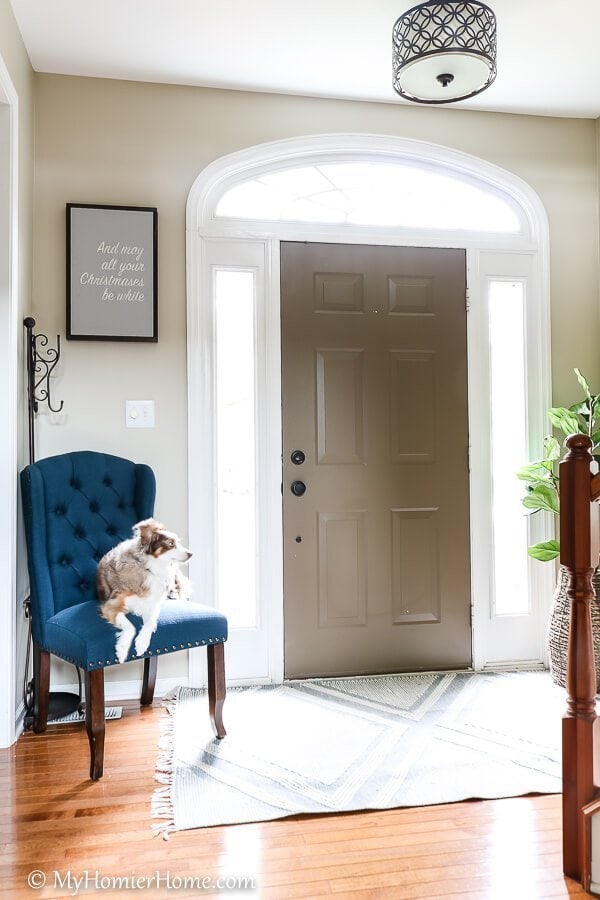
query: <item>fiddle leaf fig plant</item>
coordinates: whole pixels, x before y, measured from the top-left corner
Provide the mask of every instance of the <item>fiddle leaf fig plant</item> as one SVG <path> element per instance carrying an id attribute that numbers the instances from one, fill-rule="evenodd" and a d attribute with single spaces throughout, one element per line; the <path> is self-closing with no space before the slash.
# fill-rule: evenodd
<path id="1" fill-rule="evenodd" d="M 558 440 L 551 435 L 544 439 L 544 455 L 542 459 L 524 466 L 517 473 L 517 477 L 526 483 L 526 492 L 521 501 L 530 514 L 543 510 L 559 514 L 559 504 L 557 463 L 560 459 L 562 450 Z M 593 442 L 592 454 L 600 453 L 600 394 L 593 396 L 587 381 L 579 369 L 574 368 L 575 375 L 585 395 L 584 400 L 568 408 L 552 407 L 547 414 L 552 425 L 566 436 L 576 433 L 586 433 Z M 543 561 L 548 561 L 557 558 L 561 549 L 557 540 L 549 540 L 529 547 L 528 552 L 531 557 Z"/>

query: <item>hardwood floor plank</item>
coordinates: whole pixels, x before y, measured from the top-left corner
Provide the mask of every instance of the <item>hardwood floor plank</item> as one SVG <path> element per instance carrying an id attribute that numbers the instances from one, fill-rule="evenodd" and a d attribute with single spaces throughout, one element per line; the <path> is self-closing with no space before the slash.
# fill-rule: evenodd
<path id="1" fill-rule="evenodd" d="M 173 834 L 168 842 L 152 836 L 150 808 L 161 718 L 166 714 L 158 704 L 140 713 L 132 702 L 121 719 L 107 722 L 105 777 L 93 785 L 88 779 L 88 744 L 83 725 L 55 726 L 43 735 L 25 734 L 14 747 L 0 752 L 0 898 L 72 897 L 72 889 L 31 891 L 27 884 L 28 872 L 37 867 L 51 879 L 54 871 L 78 873 L 97 870 L 103 875 L 167 873 L 178 876 L 246 874 L 257 878 L 256 892 L 228 891 L 226 897 L 253 897 L 268 900 L 329 897 L 368 900 L 548 900 L 591 896 L 562 875 L 561 796 L 554 795 L 468 802 L 431 807 L 295 817 L 267 822 L 186 831 Z M 172 898 L 178 894 L 161 888 L 150 896 Z M 117 891 L 109 896 L 129 898 L 133 892 Z"/>

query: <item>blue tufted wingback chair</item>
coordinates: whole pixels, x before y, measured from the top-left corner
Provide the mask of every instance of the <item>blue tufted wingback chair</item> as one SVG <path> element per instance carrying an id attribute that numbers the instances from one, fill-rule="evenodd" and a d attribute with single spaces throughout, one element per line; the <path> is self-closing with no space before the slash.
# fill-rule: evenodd
<path id="1" fill-rule="evenodd" d="M 34 672 L 34 732 L 43 732 L 47 725 L 50 666 L 50 653 L 74 664 L 85 672 L 86 723 L 91 755 L 90 777 L 95 781 L 102 776 L 104 749 L 104 668 L 117 664 L 115 645 L 117 630 L 100 616 L 95 584 L 98 560 L 112 547 L 131 536 L 133 524 L 154 514 L 155 478 L 150 467 L 104 453 L 81 451 L 47 458 L 26 467 L 20 475 L 31 593 Z M 227 638 L 227 619 L 216 609 L 191 602 L 168 600 L 161 609 L 158 625 L 144 657 L 144 670 L 141 705 L 152 704 L 158 657 L 177 650 L 206 646 L 208 653 L 209 712 L 217 737 L 223 737 L 222 707 L 225 697 L 224 642 Z M 138 630 L 142 620 L 130 614 L 131 620 Z M 136 658 L 133 642 L 128 659 Z"/>

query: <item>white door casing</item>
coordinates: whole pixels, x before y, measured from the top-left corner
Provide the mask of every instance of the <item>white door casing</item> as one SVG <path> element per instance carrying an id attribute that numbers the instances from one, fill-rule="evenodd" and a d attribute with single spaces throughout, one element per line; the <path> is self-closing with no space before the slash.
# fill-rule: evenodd
<path id="1" fill-rule="evenodd" d="M 18 96 L 4 62 L 0 56 L 0 383 L 3 387 L 0 393 L 0 417 L 4 431 L 0 449 L 0 599 L 2 627 L 0 631 L 0 747 L 9 747 L 15 741 L 16 671 L 16 551 L 17 432 L 17 387 L 18 329 L 17 325 L 18 267 Z"/>
<path id="2" fill-rule="evenodd" d="M 527 278 L 527 330 L 528 430 L 530 453 L 538 454 L 547 428 L 544 414 L 550 403 L 550 344 L 547 217 L 538 195 L 520 178 L 481 159 L 451 149 L 419 141 L 377 135 L 317 135 L 260 145 L 216 160 L 199 175 L 190 191 L 187 208 L 189 522 L 190 544 L 196 551 L 191 572 L 198 599 L 211 604 L 215 595 L 215 485 L 214 271 L 220 268 L 255 272 L 256 293 L 256 336 L 257 497 L 260 612 L 258 629 L 233 630 L 226 650 L 229 683 L 280 682 L 283 676 L 283 628 L 281 500 L 281 414 L 279 290 L 279 244 L 281 240 L 463 248 L 467 250 L 469 402 L 471 457 L 471 542 L 473 614 L 473 665 L 476 670 L 515 663 L 540 666 L 544 661 L 543 633 L 554 580 L 552 566 L 530 565 L 530 596 L 537 597 L 527 621 L 498 621 L 493 614 L 490 579 L 491 513 L 490 429 L 486 291 L 490 276 Z M 215 216 L 217 201 L 233 186 L 260 174 L 332 161 L 382 161 L 432 166 L 511 202 L 522 226 L 518 234 L 429 228 L 416 229 L 228 219 Z M 205 663 L 197 652 L 190 654 L 190 683 L 204 683 Z M 551 521 L 540 515 L 532 525 L 531 540 L 550 533 Z"/>
<path id="3" fill-rule="evenodd" d="M 471 488 L 471 566 L 473 590 L 473 628 L 474 668 L 478 670 L 508 668 L 516 661 L 522 668 L 531 668 L 547 662 L 545 643 L 546 624 L 555 581 L 555 566 L 528 558 L 530 615 L 494 615 L 493 580 L 493 546 L 491 512 L 491 420 L 488 295 L 491 280 L 522 280 L 527 287 L 527 301 L 525 305 L 525 337 L 527 437 L 530 458 L 539 458 L 544 436 L 551 430 L 545 414 L 550 405 L 550 339 L 548 291 L 540 261 L 533 253 L 484 252 L 471 253 L 468 275 L 470 304 L 468 321 L 469 397 Z M 528 517 L 528 545 L 547 539 L 552 535 L 553 520 L 549 512 Z"/>

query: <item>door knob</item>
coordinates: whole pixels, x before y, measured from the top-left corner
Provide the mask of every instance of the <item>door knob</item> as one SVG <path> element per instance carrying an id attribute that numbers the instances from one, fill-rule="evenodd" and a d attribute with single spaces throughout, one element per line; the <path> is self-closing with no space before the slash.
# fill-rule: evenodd
<path id="1" fill-rule="evenodd" d="M 301 450 L 294 450 L 291 455 L 291 459 L 292 463 L 296 465 L 300 465 L 304 463 L 306 458 L 305 453 Z"/>
<path id="2" fill-rule="evenodd" d="M 295 496 L 300 497 L 305 493 L 306 489 L 306 485 L 301 481 L 297 480 L 291 483 L 291 491 Z"/>

